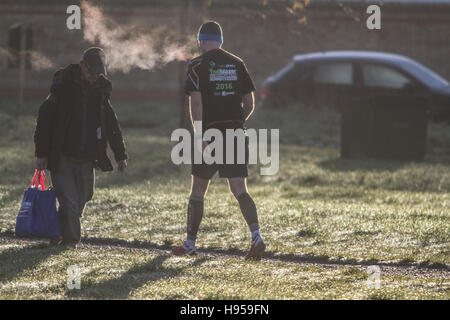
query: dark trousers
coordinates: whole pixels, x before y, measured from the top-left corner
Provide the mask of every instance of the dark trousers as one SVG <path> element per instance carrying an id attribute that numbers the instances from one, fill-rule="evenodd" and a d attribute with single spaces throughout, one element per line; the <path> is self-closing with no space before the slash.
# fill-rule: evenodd
<path id="1" fill-rule="evenodd" d="M 55 170 L 51 171 L 52 182 L 55 189 L 57 198 L 59 203 L 59 211 L 61 234 L 64 242 L 69 243 L 79 243 L 81 236 L 81 230 L 80 219 L 86 204 L 93 197 L 95 178 L 94 169 L 92 161 L 87 161 L 75 160 L 62 155 L 60 158 Z"/>

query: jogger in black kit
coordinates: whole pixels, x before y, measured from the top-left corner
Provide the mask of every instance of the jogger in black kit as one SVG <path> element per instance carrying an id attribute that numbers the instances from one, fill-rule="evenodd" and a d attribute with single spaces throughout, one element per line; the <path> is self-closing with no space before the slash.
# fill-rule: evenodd
<path id="1" fill-rule="evenodd" d="M 202 25 L 198 33 L 198 43 L 203 54 L 193 59 L 189 62 L 185 91 L 190 97 L 189 102 L 192 121 L 201 122 L 203 131 L 212 128 L 220 130 L 223 134 L 224 140 L 226 146 L 225 129 L 244 129 L 244 123 L 254 111 L 254 93 L 255 88 L 244 63 L 240 58 L 220 48 L 223 42 L 222 30 L 218 22 L 210 21 Z M 175 246 L 172 250 L 173 255 L 190 255 L 196 252 L 195 242 L 204 211 L 204 198 L 211 179 L 218 170 L 221 178 L 227 178 L 230 190 L 237 200 L 243 215 L 249 227 L 252 236 L 251 247 L 245 258 L 251 260 L 260 260 L 266 248 L 260 233 L 256 206 L 247 189 L 246 178 L 248 174 L 247 166 L 248 158 L 248 140 L 245 138 L 245 164 L 240 164 L 236 162 L 236 148 L 234 153 L 235 159 L 234 164 L 211 164 L 201 163 L 192 165 L 192 184 L 188 207 L 187 228 L 187 238 L 181 246 Z M 202 146 L 203 150 L 209 144 L 204 141 Z M 227 150 L 224 146 L 224 159 Z"/>

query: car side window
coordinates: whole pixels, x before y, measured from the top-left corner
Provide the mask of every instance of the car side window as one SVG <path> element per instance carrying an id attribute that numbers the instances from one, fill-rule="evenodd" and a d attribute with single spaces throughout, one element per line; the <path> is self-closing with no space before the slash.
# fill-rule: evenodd
<path id="1" fill-rule="evenodd" d="M 330 84 L 349 85 L 353 85 L 353 64 L 349 62 L 334 62 L 332 63 L 326 63 L 318 66 L 315 70 L 313 75 L 313 79 L 314 83 L 321 84 Z"/>
<path id="2" fill-rule="evenodd" d="M 371 64 L 367 64 L 362 66 L 363 80 L 365 85 L 369 87 L 375 87 L 391 89 L 399 89 L 404 88 L 409 85 L 413 83 L 411 79 L 399 72 L 392 68 L 386 66 Z"/>

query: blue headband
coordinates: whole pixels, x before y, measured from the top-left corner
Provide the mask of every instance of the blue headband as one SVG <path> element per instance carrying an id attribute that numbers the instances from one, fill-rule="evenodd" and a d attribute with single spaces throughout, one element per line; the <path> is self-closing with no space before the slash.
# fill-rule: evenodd
<path id="1" fill-rule="evenodd" d="M 217 41 L 221 43 L 223 43 L 223 39 L 221 35 L 210 34 L 206 34 L 200 33 L 198 35 L 198 40 L 200 41 L 204 40 Z"/>

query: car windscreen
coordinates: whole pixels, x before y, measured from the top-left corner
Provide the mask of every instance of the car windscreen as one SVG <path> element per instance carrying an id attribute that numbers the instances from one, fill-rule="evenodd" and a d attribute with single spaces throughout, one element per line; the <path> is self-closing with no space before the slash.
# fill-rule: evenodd
<path id="1" fill-rule="evenodd" d="M 402 61 L 400 64 L 406 71 L 415 77 L 420 81 L 426 85 L 433 88 L 439 88 L 449 86 L 449 82 L 428 68 L 421 64 L 417 62 L 410 60 L 412 61 Z"/>
<path id="2" fill-rule="evenodd" d="M 294 68 L 295 63 L 293 62 L 290 63 L 276 73 L 273 77 L 273 78 L 277 79 L 281 78 L 288 73 Z"/>
<path id="3" fill-rule="evenodd" d="M 298 63 L 292 62 L 286 66 L 279 71 L 273 76 L 272 75 L 271 79 L 279 84 L 289 84 L 289 83 L 293 84 L 299 81 L 301 81 L 305 79 L 308 74 L 306 69 L 305 68 L 305 67 Z"/>

